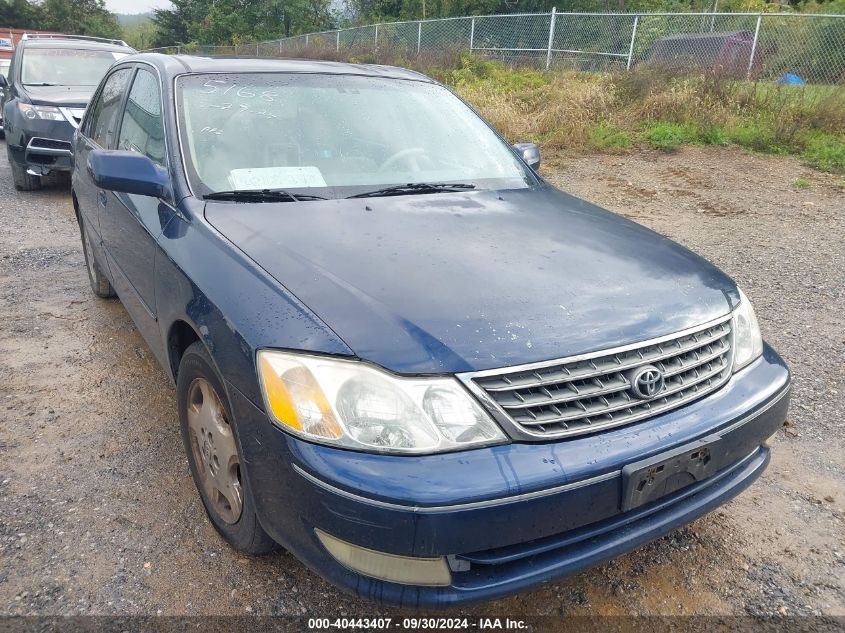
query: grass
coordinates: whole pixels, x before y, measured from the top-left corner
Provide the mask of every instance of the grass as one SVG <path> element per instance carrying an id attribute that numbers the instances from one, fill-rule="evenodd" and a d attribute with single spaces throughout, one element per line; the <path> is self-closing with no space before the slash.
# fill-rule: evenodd
<path id="1" fill-rule="evenodd" d="M 802 161 L 808 165 L 820 170 L 838 173 L 845 173 L 845 140 L 829 134 L 818 134 L 810 139 L 801 157 Z"/>
<path id="2" fill-rule="evenodd" d="M 591 129 L 589 133 L 589 146 L 593 149 L 609 152 L 623 152 L 629 150 L 633 147 L 633 141 L 629 133 L 603 121 Z"/>
<path id="3" fill-rule="evenodd" d="M 671 152 L 685 145 L 739 146 L 758 153 L 794 155 L 816 169 L 845 174 L 845 88 L 838 86 L 787 86 L 712 76 L 678 76 L 664 70 L 648 69 L 625 73 L 548 73 L 509 67 L 475 58 L 462 58 L 461 67 L 440 74 L 439 78 L 452 86 L 511 141 L 533 141 L 549 148 L 622 153 L 644 145 Z"/>
<path id="4" fill-rule="evenodd" d="M 415 68 L 452 87 L 512 142 L 538 142 L 544 149 L 622 153 L 644 146 L 671 152 L 685 145 L 738 146 L 757 153 L 794 155 L 813 168 L 845 175 L 845 86 L 787 86 L 768 81 L 750 81 L 709 73 L 691 74 L 667 68 L 639 67 L 630 72 L 544 72 L 485 60 L 458 50 L 447 50 L 419 57 L 385 49 L 341 55 L 342 59 L 363 63 L 382 63 Z M 331 46 L 321 53 L 310 48 L 304 56 L 338 60 L 338 53 Z"/>
<path id="5" fill-rule="evenodd" d="M 668 152 L 676 151 L 681 145 L 695 143 L 698 137 L 697 131 L 694 125 L 688 123 L 684 124 L 659 121 L 646 125 L 642 134 L 642 138 L 658 149 Z"/>
<path id="6" fill-rule="evenodd" d="M 809 188 L 812 184 L 810 180 L 803 178 L 799 178 L 791 183 L 793 188 L 800 189 L 804 189 Z"/>

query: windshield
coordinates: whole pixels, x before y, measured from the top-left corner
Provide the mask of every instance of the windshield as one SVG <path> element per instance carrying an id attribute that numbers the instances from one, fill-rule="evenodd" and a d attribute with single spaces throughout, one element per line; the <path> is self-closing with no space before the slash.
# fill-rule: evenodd
<path id="1" fill-rule="evenodd" d="M 344 75 L 254 73 L 182 76 L 177 84 L 181 135 L 189 179 L 196 194 L 239 189 L 295 189 L 326 197 L 341 197 L 396 184 L 415 183 L 466 183 L 482 189 L 526 188 L 533 181 L 529 171 L 477 115 L 445 88 L 428 82 Z"/>
<path id="2" fill-rule="evenodd" d="M 10 65 L 10 60 L 0 60 L 0 74 L 8 78 L 8 73 Z"/>
<path id="3" fill-rule="evenodd" d="M 41 84 L 65 86 L 81 86 L 96 87 L 110 66 L 118 59 L 125 56 L 125 53 L 97 50 L 58 48 L 31 48 L 24 51 L 20 81 L 25 85 L 37 85 Z"/>

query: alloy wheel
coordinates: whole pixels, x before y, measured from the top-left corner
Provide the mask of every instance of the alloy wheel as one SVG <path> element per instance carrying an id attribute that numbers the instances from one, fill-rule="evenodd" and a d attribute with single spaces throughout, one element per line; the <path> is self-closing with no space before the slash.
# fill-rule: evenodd
<path id="1" fill-rule="evenodd" d="M 240 463 L 234 436 L 225 410 L 219 397 L 209 382 L 203 378 L 196 378 L 189 386 L 187 414 L 194 460 L 202 488 L 211 507 L 225 523 L 234 524 L 239 520 L 243 506 L 243 489 L 240 470 Z"/>

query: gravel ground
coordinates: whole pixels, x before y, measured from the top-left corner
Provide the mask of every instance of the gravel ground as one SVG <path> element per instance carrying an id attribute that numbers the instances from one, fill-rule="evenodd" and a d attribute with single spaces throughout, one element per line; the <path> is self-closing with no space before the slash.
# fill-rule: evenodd
<path id="1" fill-rule="evenodd" d="M 27 195 L 14 191 L 6 162 L 0 160 L 0 557 L 0 614 L 71 614 L 172 615 L 223 614 L 356 615 L 399 614 L 340 594 L 284 552 L 256 559 L 239 555 L 222 542 L 206 519 L 191 481 L 180 441 L 173 390 L 119 302 L 98 300 L 89 291 L 67 184 Z M 598 568 L 523 595 L 485 605 L 482 612 L 520 615 L 679 614 L 845 615 L 845 473 L 842 405 L 845 389 L 845 181 L 811 171 L 789 158 L 757 157 L 726 149 L 688 149 L 674 155 L 640 153 L 629 156 L 559 158 L 547 161 L 545 174 L 559 186 L 665 233 L 711 259 L 739 281 L 756 306 L 766 337 L 791 364 L 796 381 L 790 420 L 775 447 L 772 465 L 757 484 L 723 508 L 660 540 Z M 798 177 L 811 181 L 805 189 L 792 185 Z"/>

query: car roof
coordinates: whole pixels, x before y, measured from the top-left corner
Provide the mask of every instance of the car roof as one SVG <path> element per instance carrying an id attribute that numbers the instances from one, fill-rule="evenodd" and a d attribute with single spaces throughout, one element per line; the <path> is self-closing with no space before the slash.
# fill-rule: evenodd
<path id="1" fill-rule="evenodd" d="M 128 46 L 110 42 L 103 42 L 85 39 L 78 39 L 70 37 L 54 38 L 45 37 L 22 40 L 19 45 L 23 44 L 25 48 L 71 49 L 100 50 L 107 51 L 131 53 L 135 50 Z"/>
<path id="2" fill-rule="evenodd" d="M 258 72 L 265 73 L 309 73 L 366 76 L 434 82 L 431 78 L 418 72 L 398 67 L 370 64 L 357 64 L 329 61 L 279 58 L 227 57 L 208 57 L 185 55 L 166 55 L 159 53 L 141 53 L 120 61 L 126 62 L 135 60 L 151 62 L 169 74 L 242 73 Z"/>

